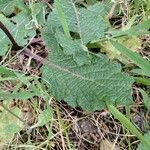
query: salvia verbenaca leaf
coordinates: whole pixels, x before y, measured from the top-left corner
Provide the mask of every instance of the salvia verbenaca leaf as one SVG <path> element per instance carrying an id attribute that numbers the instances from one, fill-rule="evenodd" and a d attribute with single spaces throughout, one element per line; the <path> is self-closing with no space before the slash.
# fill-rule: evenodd
<path id="1" fill-rule="evenodd" d="M 109 61 L 104 55 L 100 54 L 96 55 L 89 54 L 91 58 L 91 64 L 78 65 L 74 60 L 72 55 L 66 55 L 62 50 L 55 36 L 55 31 L 48 27 L 43 31 L 42 37 L 47 46 L 51 51 L 48 56 L 49 65 L 44 65 L 42 69 L 42 78 L 47 84 L 52 95 L 58 100 L 64 100 L 70 105 L 74 107 L 81 106 L 84 110 L 91 111 L 103 109 L 106 101 L 113 104 L 122 104 L 127 105 L 131 103 L 132 96 L 131 95 L 131 86 L 134 80 L 126 74 L 121 72 L 121 67 L 118 63 Z"/>

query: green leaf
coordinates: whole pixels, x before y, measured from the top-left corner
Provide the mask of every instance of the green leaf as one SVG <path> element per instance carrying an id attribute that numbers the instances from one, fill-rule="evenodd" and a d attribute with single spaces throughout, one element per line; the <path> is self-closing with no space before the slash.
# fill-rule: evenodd
<path id="1" fill-rule="evenodd" d="M 41 112 L 38 118 L 38 124 L 37 122 L 38 126 L 42 126 L 46 124 L 50 121 L 51 118 L 52 120 L 52 110 L 49 108 Z"/>
<path id="2" fill-rule="evenodd" d="M 6 15 L 10 15 L 14 10 L 15 0 L 1 0 L 0 3 L 0 11 L 1 11 Z"/>
<path id="3" fill-rule="evenodd" d="M 114 116 L 116 118 L 120 121 L 125 128 L 129 130 L 132 134 L 136 135 L 136 136 L 142 143 L 143 144 L 146 146 L 150 146 L 149 142 L 146 141 L 146 140 L 140 131 L 138 131 L 138 129 L 132 124 L 128 118 L 127 118 L 121 113 L 112 105 L 111 106 L 108 102 L 107 105 L 107 106 L 109 110 Z"/>
<path id="4" fill-rule="evenodd" d="M 16 76 L 18 79 L 19 80 L 23 83 L 28 87 L 32 84 L 29 82 L 29 80 L 30 76 L 29 79 L 26 75 L 25 77 L 25 74 L 20 73 L 16 72 L 14 72 Z"/>
<path id="5" fill-rule="evenodd" d="M 19 132 L 23 127 L 23 125 L 21 121 L 5 110 L 2 110 L 0 113 L 0 119 L 1 117 L 0 126 L 0 145 L 3 144 L 4 144 L 11 141 L 15 133 Z M 19 116 L 20 111 L 19 108 L 16 108 L 11 111 L 18 116 Z"/>
<path id="6" fill-rule="evenodd" d="M 38 122 L 30 128 L 34 128 L 39 126 L 42 126 L 48 123 L 48 121 L 49 123 L 53 116 L 53 113 L 50 107 L 49 108 L 42 111 L 40 113 L 38 117 Z"/>
<path id="7" fill-rule="evenodd" d="M 28 10 L 27 6 L 22 2 L 24 1 L 16 0 L 0 0 L 0 11 L 7 16 L 11 15 L 15 10 L 17 8 L 19 8 L 21 10 L 28 11 Z"/>
<path id="8" fill-rule="evenodd" d="M 132 52 L 133 51 L 125 47 L 121 44 L 114 41 L 111 41 L 112 45 L 119 51 L 124 55 L 127 57 L 142 69 L 143 69 L 143 71 L 150 75 L 150 61 L 147 60 L 143 58 L 143 57 L 136 53 Z"/>
<path id="9" fill-rule="evenodd" d="M 86 0 L 87 4 L 89 5 L 93 5 L 94 4 L 98 2 L 95 0 Z"/>
<path id="10" fill-rule="evenodd" d="M 150 19 L 149 19 L 145 21 L 130 28 L 126 30 L 120 31 L 116 30 L 111 32 L 112 36 L 111 37 L 115 38 L 116 37 L 125 36 L 129 35 L 127 36 L 136 36 L 140 35 L 149 34 L 150 32 L 148 31 L 150 27 Z"/>
<path id="11" fill-rule="evenodd" d="M 0 66 L 0 74 L 3 75 L 10 77 L 16 77 L 15 73 L 7 68 L 2 66 Z"/>
<path id="12" fill-rule="evenodd" d="M 92 40 L 96 40 L 104 36 L 104 32 L 107 26 L 105 21 L 104 18 L 106 11 L 105 12 L 106 6 L 102 4 L 96 4 L 87 8 L 80 8 L 76 7 L 76 5 L 72 0 L 68 0 L 62 1 L 64 0 L 59 0 L 61 4 L 62 10 L 63 11 L 70 31 L 78 33 L 80 36 L 81 42 L 85 44 L 91 41 Z M 48 19 L 48 25 L 53 27 L 56 28 L 60 28 L 62 25 L 61 20 L 60 22 L 59 16 L 56 9 L 55 8 L 53 9 L 52 13 L 49 14 Z M 54 7 L 56 6 L 56 3 L 54 3 Z"/>
<path id="13" fill-rule="evenodd" d="M 20 13 L 10 19 L 6 18 L 4 15 L 0 14 L 0 21 L 6 26 L 13 36 L 17 43 L 21 46 L 23 46 L 27 44 L 28 40 L 29 39 L 35 35 L 36 33 L 34 29 L 29 29 L 26 27 L 29 22 L 30 24 L 31 18 L 29 14 L 24 12 L 20 12 Z M 1 29 L 0 32 L 0 56 L 6 55 L 5 54 L 9 48 L 9 46 L 11 43 L 7 36 L 5 34 Z"/>
<path id="14" fill-rule="evenodd" d="M 150 86 L 150 79 L 149 78 L 139 77 L 134 77 L 135 81 L 138 83 L 139 83 Z"/>
<path id="15" fill-rule="evenodd" d="M 33 93 L 29 91 L 22 91 L 20 92 L 11 93 L 7 92 L 0 92 L 0 95 L 1 99 L 8 99 L 6 98 L 17 99 L 26 100 L 35 96 L 41 96 L 36 93 Z"/>
<path id="16" fill-rule="evenodd" d="M 36 17 L 40 12 L 42 8 L 41 5 L 42 7 L 42 3 L 33 3 L 34 4 L 31 4 L 30 8 L 31 10 L 31 14 Z"/>
<path id="17" fill-rule="evenodd" d="M 72 56 L 65 55 L 60 48 L 59 45 L 49 29 L 43 33 L 43 38 L 48 47 L 51 51 L 48 57 L 49 61 L 47 61 L 47 65 L 43 66 L 42 71 L 42 78 L 47 84 L 52 95 L 56 97 L 57 100 L 64 100 L 74 107 L 77 106 L 81 106 L 84 110 L 92 111 L 101 109 L 105 107 L 105 101 L 108 101 L 114 104 L 123 104 L 127 105 L 127 104 L 131 103 L 131 86 L 134 80 L 126 74 L 121 72 L 121 66 L 114 62 L 110 62 L 107 58 L 102 55 L 90 55 L 91 59 L 91 65 L 86 65 L 78 66 L 74 60 Z"/>
<path id="18" fill-rule="evenodd" d="M 90 55 L 85 51 L 88 51 L 86 44 L 92 40 L 96 40 L 100 38 L 104 37 L 104 33 L 107 27 L 107 24 L 105 20 L 106 13 L 107 7 L 101 3 L 98 3 L 92 6 L 90 6 L 86 8 L 82 8 L 77 5 L 77 2 L 73 2 L 72 0 L 61 1 L 63 0 L 56 0 L 54 4 L 54 8 L 52 12 L 49 14 L 47 22 L 47 26 L 53 30 L 53 35 L 57 37 L 58 42 L 62 47 L 66 55 L 73 55 L 74 60 L 80 65 L 90 63 Z M 72 33 L 72 37 L 70 37 L 70 33 Z M 64 35 L 63 33 L 64 30 Z"/>
<path id="19" fill-rule="evenodd" d="M 71 39 L 71 37 L 69 31 L 68 25 L 66 20 L 64 12 L 61 6 L 61 4 L 59 0 L 55 0 L 55 4 L 58 16 L 59 16 L 59 19 L 61 23 L 63 29 L 66 36 L 66 37 Z"/>
<path id="20" fill-rule="evenodd" d="M 33 21 L 35 26 L 37 27 L 35 28 L 41 28 L 40 24 L 41 25 L 44 25 L 45 23 L 45 11 L 46 5 L 45 7 L 44 3 L 40 2 L 36 3 L 30 3 L 29 8 L 31 9 L 29 9 L 32 17 L 32 21 Z"/>
<path id="21" fill-rule="evenodd" d="M 150 145 L 149 147 L 148 145 L 144 143 L 140 143 L 138 146 L 137 150 L 149 150 L 150 149 Z M 148 144 L 150 140 L 150 132 L 149 132 L 145 134 L 144 133 L 144 138 L 147 142 Z"/>
<path id="22" fill-rule="evenodd" d="M 55 38 L 56 37 L 58 42 L 61 46 L 63 48 L 63 52 L 67 55 L 73 55 L 73 59 L 77 62 L 78 65 L 89 64 L 90 64 L 91 60 L 92 59 L 88 56 L 90 56 L 87 51 L 88 51 L 88 49 L 82 45 L 81 44 L 80 40 L 73 40 L 69 39 L 61 32 L 56 32 Z M 87 49 L 85 52 L 84 48 Z"/>
<path id="23" fill-rule="evenodd" d="M 150 111 L 150 98 L 146 92 L 144 90 L 140 89 L 141 95 L 142 93 L 143 101 L 143 102 L 149 111 Z"/>
<path id="24" fill-rule="evenodd" d="M 17 90 L 19 91 L 15 90 L 18 88 L 16 86 L 16 89 L 11 93 L 12 92 L 7 92 L 2 90 L 0 91 L 0 95 L 1 99 L 5 100 L 5 99 L 9 100 L 8 99 L 12 100 L 13 99 L 25 100 L 33 98 L 35 96 L 42 96 L 42 92 L 41 89 L 38 88 L 37 85 L 29 84 L 29 83 L 25 78 L 24 80 L 20 81 L 24 83 L 28 86 L 28 89 L 25 90 L 21 89 Z"/>
<path id="25" fill-rule="evenodd" d="M 15 3 L 14 4 L 15 7 L 13 8 L 18 8 L 20 10 L 27 12 L 29 12 L 29 9 L 27 5 L 22 1 L 18 0 L 14 0 Z"/>
<path id="26" fill-rule="evenodd" d="M 139 75 L 146 76 L 150 77 L 150 75 L 142 70 L 143 69 L 134 69 L 132 70 L 131 71 L 131 72 Z"/>

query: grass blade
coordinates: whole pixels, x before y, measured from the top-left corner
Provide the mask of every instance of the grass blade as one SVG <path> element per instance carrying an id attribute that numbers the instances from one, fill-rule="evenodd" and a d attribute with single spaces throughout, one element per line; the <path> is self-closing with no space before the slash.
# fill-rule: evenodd
<path id="1" fill-rule="evenodd" d="M 132 61 L 138 66 L 142 69 L 144 69 L 142 70 L 150 75 L 150 61 L 149 61 L 145 59 L 141 56 L 139 54 L 135 53 L 131 50 L 125 47 L 121 44 L 111 40 L 112 45 L 119 51 L 124 55 L 130 59 Z"/>
<path id="2" fill-rule="evenodd" d="M 15 73 L 7 68 L 2 66 L 0 66 L 0 74 L 3 75 L 16 77 Z"/>
<path id="3" fill-rule="evenodd" d="M 140 35 L 149 34 L 150 32 L 148 30 L 150 27 L 150 19 L 149 19 L 145 21 L 140 24 L 134 26 L 127 30 L 121 31 L 112 31 L 112 33 L 111 33 L 113 38 L 116 37 L 124 36 L 129 35 L 127 36 L 131 35 L 130 36 L 136 35 L 136 36 Z"/>
<path id="4" fill-rule="evenodd" d="M 141 95 L 142 93 L 143 101 L 143 102 L 149 111 L 150 111 L 150 98 L 146 92 L 144 90 L 140 89 Z"/>
<path id="5" fill-rule="evenodd" d="M 129 119 L 128 119 L 113 106 L 114 105 L 107 104 L 108 109 L 115 117 L 116 118 L 120 121 L 125 128 L 129 130 L 132 134 L 136 135 L 136 136 L 141 142 L 142 143 L 148 146 L 149 148 L 150 146 L 149 142 L 148 144 L 141 132 L 139 131 L 138 130 L 130 121 Z"/>
<path id="6" fill-rule="evenodd" d="M 141 69 L 134 69 L 129 72 L 131 72 L 137 75 L 145 76 L 150 77 L 150 75 L 145 72 Z"/>
<path id="7" fill-rule="evenodd" d="M 145 85 L 150 86 L 150 79 L 147 78 L 135 77 L 134 78 L 137 83 L 141 83 Z"/>
<path id="8" fill-rule="evenodd" d="M 66 18 L 65 19 L 65 15 L 62 8 L 61 4 L 59 0 L 55 0 L 56 7 L 58 15 L 59 18 L 63 29 L 66 36 L 67 37 L 70 39 L 71 39 L 71 35 L 70 34 L 69 29 Z"/>

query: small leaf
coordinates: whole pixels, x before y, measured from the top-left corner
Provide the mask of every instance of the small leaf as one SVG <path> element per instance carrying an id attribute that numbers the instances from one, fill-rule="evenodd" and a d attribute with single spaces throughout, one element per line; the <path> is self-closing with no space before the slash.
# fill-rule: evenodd
<path id="1" fill-rule="evenodd" d="M 35 3 L 31 4 L 30 8 L 31 6 L 31 12 L 33 16 L 34 14 L 35 18 L 40 12 L 42 8 L 41 5 L 42 7 L 42 3 Z"/>
<path id="2" fill-rule="evenodd" d="M 28 85 L 28 83 L 26 84 L 29 86 L 28 89 L 27 90 L 19 89 L 19 91 L 16 91 L 17 87 L 16 88 L 11 94 L 11 92 L 1 91 L 0 94 L 1 99 L 12 99 L 10 100 L 14 99 L 25 100 L 35 97 L 33 96 L 41 96 L 41 89 L 40 89 L 35 85 L 31 85 L 33 84 Z"/>
<path id="3" fill-rule="evenodd" d="M 113 38 L 123 36 L 128 36 L 126 35 L 131 36 L 136 36 L 140 35 L 149 34 L 150 32 L 148 31 L 150 27 L 150 19 L 147 19 L 147 20 L 143 22 L 140 24 L 138 24 L 126 30 L 122 31 L 118 30 L 120 31 L 116 30 L 111 32 L 112 36 L 111 37 Z"/>
<path id="4" fill-rule="evenodd" d="M 38 122 L 34 125 L 30 128 L 32 128 L 39 127 L 37 126 L 42 126 L 46 124 L 52 119 L 53 115 L 53 113 L 50 107 L 49 108 L 42 111 L 40 113 L 38 117 Z"/>
<path id="5" fill-rule="evenodd" d="M 39 24 L 40 25 L 44 25 L 45 23 L 45 9 L 46 5 L 45 7 L 44 3 L 40 2 L 36 3 L 31 3 L 29 6 L 32 19 L 36 27 L 36 28 L 40 28 Z"/>
<path id="6" fill-rule="evenodd" d="M 27 85 L 28 88 L 31 84 L 29 81 L 28 77 L 26 76 L 24 76 L 26 75 L 21 73 L 15 72 L 15 74 L 18 79 L 19 80 L 26 85 Z"/>

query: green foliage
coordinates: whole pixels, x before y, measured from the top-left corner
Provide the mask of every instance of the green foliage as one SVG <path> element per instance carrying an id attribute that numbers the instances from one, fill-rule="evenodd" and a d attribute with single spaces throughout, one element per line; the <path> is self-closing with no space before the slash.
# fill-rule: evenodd
<path id="1" fill-rule="evenodd" d="M 0 119 L 1 117 L 0 126 L 0 145 L 2 145 L 8 142 L 10 142 L 10 141 L 14 136 L 14 134 L 22 130 L 23 126 L 22 122 L 11 114 L 5 110 L 2 110 L 0 113 Z M 20 110 L 17 108 L 16 108 L 12 110 L 13 113 L 19 116 Z"/>
<path id="2" fill-rule="evenodd" d="M 47 93 L 45 93 L 41 83 L 39 85 L 39 83 L 35 77 L 29 76 L 24 75 L 26 74 L 17 73 L 19 72 L 12 71 L 6 68 L 1 66 L 0 69 L 0 96 L 2 101 L 3 99 L 3 104 L 5 107 L 5 109 L 2 109 L 4 108 L 0 106 L 0 119 L 1 117 L 0 126 L 0 145 L 2 145 L 11 141 L 15 134 L 20 131 L 24 128 L 23 120 L 22 118 L 23 116 L 21 115 L 22 113 L 20 109 L 16 107 L 13 109 L 9 107 L 11 104 L 12 100 L 28 101 L 29 99 L 31 100 L 36 96 L 40 97 L 44 97 L 45 100 L 47 100 Z M 46 115 L 48 116 L 44 115 L 47 113 L 45 112 L 51 112 L 50 108 L 49 111 L 45 110 L 40 115 L 39 119 L 38 126 L 41 126 L 41 123 L 46 123 L 46 119 L 45 117 L 51 117 L 50 113 Z M 14 88 L 13 91 L 8 89 L 8 90 L 3 89 L 3 83 L 8 82 L 6 81 L 10 81 L 7 83 L 12 84 L 13 88 Z M 19 116 L 22 120 L 18 119 Z M 44 118 L 41 117 L 43 116 Z M 31 82 L 32 80 L 32 84 Z"/>
<path id="3" fill-rule="evenodd" d="M 2 66 L 0 66 L 0 75 L 10 76 L 13 77 L 11 76 L 15 77 L 16 76 L 14 72 L 13 72 L 7 68 Z"/>
<path id="4" fill-rule="evenodd" d="M 137 75 L 140 75 L 150 77 L 150 75 L 142 70 L 143 69 L 134 69 L 132 70 L 131 71 L 131 72 Z"/>
<path id="5" fill-rule="evenodd" d="M 55 96 L 57 100 L 63 100 L 67 101 L 72 107 L 79 106 L 88 111 L 92 111 L 104 108 L 105 106 L 105 101 L 108 101 L 114 104 L 123 104 L 128 105 L 131 101 L 131 85 L 133 82 L 132 78 L 131 78 L 126 74 L 121 73 L 121 67 L 118 63 L 111 62 L 105 57 L 102 55 L 97 55 L 89 54 L 91 58 L 91 64 L 79 65 L 74 61 L 72 55 L 65 55 L 61 49 L 58 42 L 49 28 L 47 28 L 43 33 L 43 38 L 46 43 L 47 47 L 53 51 L 49 53 L 49 62 L 46 63 L 50 65 L 43 66 L 42 73 L 42 77 L 46 82 L 49 88 L 51 93 Z"/>
<path id="6" fill-rule="evenodd" d="M 141 95 L 142 93 L 143 101 L 143 102 L 149 111 L 150 111 L 150 98 L 146 92 L 144 90 L 140 89 Z"/>
<path id="7" fill-rule="evenodd" d="M 141 83 L 141 84 L 150 86 L 150 79 L 149 78 L 141 77 L 134 77 L 134 78 L 137 83 Z"/>
<path id="8" fill-rule="evenodd" d="M 143 71 L 150 75 L 150 61 L 147 60 L 143 58 L 143 57 L 136 53 L 132 52 L 133 51 L 125 47 L 121 44 L 114 41 L 111 41 L 112 45 L 119 51 L 124 55 L 127 57 L 142 69 L 143 69 Z"/>
<path id="9" fill-rule="evenodd" d="M 19 13 L 19 14 L 15 16 L 10 19 L 6 18 L 4 15 L 0 14 L 0 21 L 6 26 L 13 36 L 18 44 L 21 46 L 23 46 L 27 44 L 28 39 L 34 36 L 35 34 L 35 30 L 34 30 L 27 28 L 27 24 L 29 23 L 31 19 L 29 15 L 27 13 L 23 12 Z M 11 44 L 10 40 L 8 38 L 2 30 L 0 30 L 0 43 L 1 45 L 0 56 L 6 55 L 5 54 L 8 50 L 9 49 L 9 45 Z"/>
<path id="10" fill-rule="evenodd" d="M 125 128 L 129 130 L 132 134 L 136 135 L 137 138 L 141 141 L 141 145 L 142 145 L 147 148 L 149 149 L 150 148 L 150 144 L 148 140 L 144 137 L 140 131 L 138 131 L 138 129 L 132 124 L 128 118 L 127 118 L 121 113 L 112 105 L 111 106 L 108 102 L 107 104 L 108 110 L 113 114 L 115 118 L 117 118 Z M 144 149 L 142 150 L 146 150 L 148 149 Z"/>
<path id="11" fill-rule="evenodd" d="M 59 19 L 61 23 L 63 29 L 66 36 L 66 37 L 71 38 L 69 31 L 68 25 L 66 20 L 65 15 L 60 2 L 59 0 L 55 0 L 55 5 L 57 13 L 59 17 Z"/>
<path id="12" fill-rule="evenodd" d="M 138 146 L 137 150 L 149 150 L 150 149 L 150 145 L 149 147 L 148 145 L 144 143 L 140 143 Z M 144 138 L 148 144 L 150 140 L 150 132 L 149 132 L 144 135 Z"/>
<path id="13" fill-rule="evenodd" d="M 64 43 L 62 47 L 64 48 L 64 53 L 70 56 L 70 52 L 74 54 L 74 59 L 77 63 L 81 65 L 85 63 L 87 63 L 87 53 L 84 52 L 86 48 L 85 47 L 87 43 L 93 40 L 96 40 L 100 38 L 104 37 L 104 33 L 108 25 L 107 26 L 105 18 L 107 10 L 107 6 L 102 4 L 96 4 L 87 8 L 82 8 L 76 7 L 76 4 L 70 0 L 63 1 L 61 0 L 57 0 L 59 1 L 55 1 L 53 11 L 49 14 L 47 22 L 47 27 L 52 28 L 55 33 L 59 33 L 56 37 L 60 39 L 61 45 L 63 41 Z M 70 45 L 68 47 L 71 46 L 70 49 L 75 49 L 71 51 L 65 50 L 66 46 L 63 46 L 69 43 Z M 77 36 L 73 36 L 71 41 L 70 35 L 69 31 L 74 33 Z M 82 61 L 80 62 L 79 63 L 80 57 L 82 57 Z M 77 50 L 78 52 L 80 48 L 80 52 L 75 53 Z M 55 39 L 55 34 L 54 35 L 53 39 L 54 37 Z M 64 38 L 64 41 L 61 40 Z M 84 60 L 86 61 L 84 63 L 83 59 Z M 61 7 L 60 5 L 61 2 Z M 70 43 L 75 43 L 73 44 Z"/>
<path id="14" fill-rule="evenodd" d="M 72 0 L 63 1 L 61 8 L 63 13 L 63 17 L 61 19 L 59 12 L 57 10 L 60 5 L 61 0 L 56 3 L 58 4 L 54 3 L 54 7 L 53 11 L 49 14 L 47 23 L 47 27 L 45 27 L 42 36 L 47 46 L 51 51 L 49 53 L 47 65 L 43 66 L 42 73 L 42 77 L 46 82 L 52 95 L 58 100 L 64 100 L 73 107 L 80 106 L 84 109 L 88 111 L 92 111 L 102 109 L 105 107 L 105 102 L 108 101 L 114 104 L 127 104 L 131 103 L 131 86 L 134 80 L 127 75 L 128 74 L 121 73 L 121 66 L 115 62 L 111 62 L 103 55 L 90 53 L 86 45 L 87 43 L 100 38 L 104 37 L 104 31 L 106 30 L 107 24 L 105 18 L 106 11 L 107 9 L 106 5 L 101 4 L 96 4 L 87 8 L 81 8 L 71 1 Z M 66 29 L 72 32 L 72 39 L 68 38 Z M 67 23 L 67 21 L 68 26 L 63 26 Z M 63 30 L 65 33 L 64 35 Z"/>
<path id="15" fill-rule="evenodd" d="M 133 4 L 130 6 L 134 8 L 130 8 L 134 10 L 133 13 L 135 10 L 135 15 L 139 15 L 139 14 L 144 18 L 142 19 L 146 19 L 145 20 L 149 18 L 150 14 L 150 0 L 137 0 L 134 2 L 133 0 Z"/>
<path id="16" fill-rule="evenodd" d="M 63 51 L 64 53 L 69 55 L 73 55 L 73 59 L 77 62 L 78 65 L 89 64 L 91 63 L 91 58 L 88 52 L 88 51 L 87 47 L 86 47 L 82 45 L 81 44 L 80 40 L 73 40 L 66 38 L 66 36 L 61 32 L 56 32 L 55 36 L 58 42 L 63 49 Z"/>
<path id="17" fill-rule="evenodd" d="M 9 0 L 7 1 L 0 1 L 0 10 L 4 14 L 0 14 L 0 20 L 7 28 L 14 38 L 16 42 L 19 46 L 23 46 L 22 47 L 26 45 L 29 39 L 30 39 L 36 35 L 36 28 L 40 28 L 45 22 L 45 10 L 45 5 L 42 3 L 32 3 L 28 6 L 25 5 L 22 1 L 18 0 Z M 2 30 L 0 30 L 0 43 L 1 47 L 0 52 L 0 56 L 4 56 L 7 51 L 8 51 L 9 47 L 11 44 L 10 40 L 8 38 Z M 7 15 L 13 14 L 11 13 L 15 13 L 15 16 L 11 17 L 8 18 Z"/>
<path id="18" fill-rule="evenodd" d="M 93 40 L 99 39 L 100 38 L 104 36 L 104 32 L 107 26 L 105 21 L 104 19 L 106 15 L 106 13 L 107 7 L 104 5 L 95 4 L 95 5 L 88 7 L 88 9 L 76 7 L 75 2 L 74 4 L 71 0 L 67 0 L 65 1 L 59 0 L 61 3 L 64 14 L 70 31 L 79 33 L 80 38 L 82 42 L 83 45 L 83 43 L 85 44 Z M 48 24 L 53 27 L 58 29 L 59 28 L 61 27 L 61 23 L 59 18 L 59 14 L 58 14 L 56 9 L 54 7 L 54 9 L 52 13 L 49 14 L 48 19 Z M 54 6 L 55 7 L 56 3 Z"/>
<path id="19" fill-rule="evenodd" d="M 38 122 L 34 125 L 30 128 L 33 128 L 45 125 L 48 123 L 49 123 L 53 116 L 53 113 L 50 107 L 49 108 L 42 111 L 40 113 L 38 117 Z"/>
<path id="20" fill-rule="evenodd" d="M 46 6 L 41 2 L 35 3 L 31 2 L 33 3 L 29 3 L 29 7 L 27 7 L 30 15 L 31 15 L 32 19 L 30 23 L 34 28 L 34 26 L 39 29 L 40 28 L 45 24 L 45 14 L 46 16 L 45 8 Z"/>
<path id="21" fill-rule="evenodd" d="M 14 71 L 10 71 L 10 70 L 4 67 L 0 67 L 0 85 L 3 85 L 3 82 L 10 81 L 11 81 L 13 86 L 14 86 L 15 90 L 11 91 L 7 91 L 3 90 L 4 89 L 0 87 L 0 95 L 1 99 L 6 100 L 6 99 L 8 100 L 6 101 L 15 99 L 20 100 L 25 100 L 33 98 L 35 96 L 42 96 L 43 91 L 42 90 L 36 83 L 36 78 L 35 78 L 31 76 L 29 77 L 24 74 L 19 73 Z M 32 85 L 30 82 L 31 80 L 35 81 Z M 24 86 L 26 86 L 26 88 L 21 88 Z"/>
<path id="22" fill-rule="evenodd" d="M 22 6 L 26 6 L 23 4 L 24 3 L 18 0 L 1 0 L 0 3 L 0 11 L 4 13 L 2 14 L 5 14 L 7 16 L 11 14 L 15 11 L 15 8 L 16 6 L 20 8 L 21 5 L 21 9 L 22 8 L 24 8 Z"/>
<path id="23" fill-rule="evenodd" d="M 115 38 L 123 36 L 135 36 L 147 34 L 150 34 L 149 30 L 150 26 L 150 19 L 148 19 L 144 21 L 143 22 L 129 28 L 128 27 L 124 29 L 126 30 L 114 30 L 114 29 L 111 31 L 108 32 L 112 35 L 110 38 Z"/>
<path id="24" fill-rule="evenodd" d="M 0 19 L 11 33 L 18 44 L 23 47 L 27 44 L 28 40 L 36 35 L 36 30 L 41 31 L 42 37 L 48 49 L 51 50 L 48 54 L 48 59 L 44 61 L 43 66 L 41 70 L 42 76 L 41 78 L 48 87 L 48 92 L 58 100 L 65 100 L 70 105 L 74 107 L 79 106 L 88 111 L 102 110 L 107 107 L 109 110 L 129 131 L 140 139 L 141 143 L 138 148 L 140 150 L 148 149 L 149 145 L 148 141 L 149 137 L 149 133 L 144 137 L 128 119 L 118 111 L 116 109 L 113 105 L 124 105 L 127 107 L 132 103 L 131 88 L 134 81 L 128 74 L 121 72 L 121 65 L 116 62 L 112 62 L 108 58 L 101 54 L 96 54 L 88 50 L 88 45 L 90 45 L 97 41 L 105 41 L 106 43 L 105 48 L 111 52 L 112 58 L 121 53 L 125 55 L 142 69 L 143 75 L 150 76 L 150 63 L 139 55 L 132 52 L 130 49 L 135 49 L 141 46 L 141 42 L 136 36 L 149 33 L 150 24 L 150 20 L 147 20 L 139 25 L 131 27 L 134 23 L 135 19 L 134 16 L 124 30 L 119 30 L 110 29 L 107 18 L 109 6 L 95 0 L 86 0 L 87 6 L 82 7 L 80 0 L 75 1 L 69 0 L 55 0 L 53 9 L 47 17 L 45 11 L 46 6 L 42 2 L 31 0 L 26 6 L 23 1 L 17 0 L 0 0 Z M 0 89 L 0 97 L 7 103 L 14 99 L 25 100 L 32 99 L 35 97 L 43 97 L 46 102 L 49 97 L 48 93 L 44 91 L 43 84 L 39 82 L 36 78 L 31 75 L 27 76 L 27 75 L 10 70 L 4 67 L 0 66 L 0 84 L 10 81 L 10 83 L 14 89 L 9 91 Z M 3 110 L 0 113 L 1 120 L 0 125 L 0 144 L 2 143 L 9 142 L 12 137 L 23 128 L 21 123 L 15 115 L 19 116 L 20 111 L 18 108 L 11 111 L 15 114 L 13 117 L 10 111 Z M 45 110 L 39 111 L 37 122 L 30 128 L 40 127 L 46 124 L 47 126 L 53 115 L 53 111 L 48 106 Z M 0 30 L 0 56 L 4 56 L 9 49 L 11 43 L 3 31 Z M 69 126 L 64 123 L 57 109 L 58 121 L 60 130 L 65 136 L 69 147 L 70 143 L 67 131 Z M 149 109 L 149 97 L 145 91 L 141 90 L 143 101 L 147 108 Z M 149 78 L 135 77 L 136 81 L 143 84 L 150 85 Z M 118 38 L 122 45 L 113 41 L 108 41 L 108 39 Z M 45 126 L 49 129 L 49 134 L 52 134 L 51 127 Z M 45 16 L 48 18 L 45 27 Z M 138 10 L 142 2 L 140 2 L 137 8 Z M 148 5 L 146 11 L 149 12 L 149 7 Z M 122 44 L 127 45 L 128 48 L 124 47 Z M 49 143 L 49 139 L 45 142 Z M 40 29 L 44 26 L 43 30 Z"/>
<path id="25" fill-rule="evenodd" d="M 122 62 L 122 63 L 127 64 L 123 62 L 128 62 L 128 60 L 121 56 L 121 53 L 112 45 L 110 41 L 105 41 L 103 42 L 98 43 L 100 44 L 100 46 L 101 50 L 107 53 L 107 55 L 110 59 L 114 59 L 116 58 Z M 133 51 L 137 52 L 137 50 L 141 48 L 142 42 L 138 37 L 134 36 L 129 36 L 131 37 L 126 36 L 124 37 L 118 37 L 116 40 L 120 43 L 124 45 L 128 48 L 132 50 Z"/>

